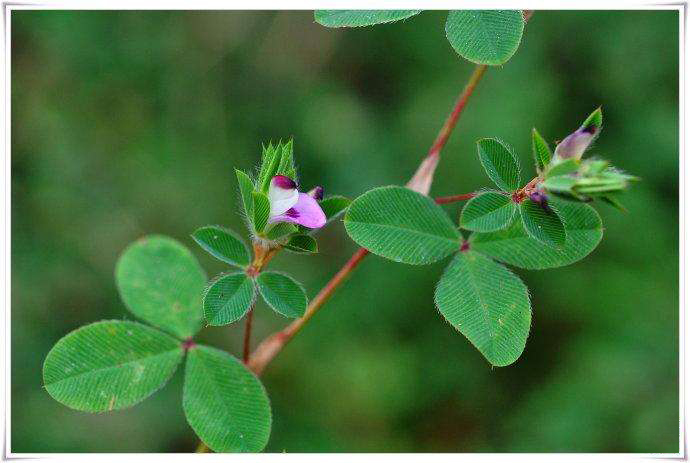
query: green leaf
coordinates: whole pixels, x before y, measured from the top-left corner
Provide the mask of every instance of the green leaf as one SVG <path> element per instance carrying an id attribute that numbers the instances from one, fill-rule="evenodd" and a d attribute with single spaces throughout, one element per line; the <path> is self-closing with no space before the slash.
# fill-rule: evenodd
<path id="1" fill-rule="evenodd" d="M 232 265 L 244 268 L 248 266 L 250 262 L 250 254 L 248 249 L 243 240 L 231 230 L 215 225 L 198 228 L 192 235 L 193 239 L 205 250 L 218 259 Z"/>
<path id="2" fill-rule="evenodd" d="M 250 220 L 254 219 L 253 218 L 253 204 L 252 193 L 254 190 L 254 185 L 250 177 L 244 172 L 240 170 L 234 169 L 236 174 L 241 197 L 246 217 Z"/>
<path id="3" fill-rule="evenodd" d="M 365 193 L 352 202 L 345 217 L 345 229 L 355 242 L 373 253 L 395 261 L 411 264 L 428 264 L 442 259 L 459 248 L 460 234 L 441 207 L 428 197 L 403 187 L 389 186 L 372 189 Z"/>
<path id="4" fill-rule="evenodd" d="M 335 219 L 349 207 L 351 200 L 343 196 L 334 195 L 326 198 L 319 202 L 319 204 L 323 211 L 327 219 L 327 223 Z"/>
<path id="5" fill-rule="evenodd" d="M 581 126 L 581 128 L 588 128 L 593 126 L 599 129 L 603 126 L 603 116 L 602 111 L 600 106 L 588 116 Z"/>
<path id="6" fill-rule="evenodd" d="M 495 231 L 507 227 L 512 221 L 517 206 L 512 200 L 510 196 L 494 192 L 487 192 L 478 195 L 467 202 L 462 211 L 460 222 L 461 227 L 469 230 L 483 232 Z"/>
<path id="7" fill-rule="evenodd" d="M 270 182 L 273 176 L 275 176 L 281 162 L 282 154 L 282 147 L 280 142 L 275 146 L 271 143 L 267 146 L 262 146 L 262 161 L 257 182 L 257 186 L 259 186 L 259 190 L 264 193 L 268 192 Z"/>
<path id="8" fill-rule="evenodd" d="M 516 219 L 509 228 L 497 232 L 487 233 L 475 233 L 470 237 L 471 249 L 514 266 L 529 269 L 541 269 L 557 267 L 571 264 L 585 257 L 597 246 L 601 239 L 603 232 L 601 219 L 595 210 L 586 204 L 549 198 L 549 206 L 556 210 L 564 225 L 566 232 L 565 244 L 560 248 L 555 248 L 544 244 L 530 237 L 524 229 L 520 219 Z"/>
<path id="9" fill-rule="evenodd" d="M 286 142 L 279 141 L 275 146 L 270 142 L 268 146 L 262 146 L 262 160 L 257 183 L 261 192 L 267 193 L 272 178 L 277 175 L 286 175 L 294 180 L 295 176 L 295 172 L 293 160 L 293 141 L 289 140 Z"/>
<path id="10" fill-rule="evenodd" d="M 423 10 L 316 10 L 314 13 L 314 18 L 317 23 L 327 27 L 353 27 L 366 26 L 394 22 L 411 17 L 420 13 Z"/>
<path id="11" fill-rule="evenodd" d="M 284 222 L 280 222 L 271 226 L 266 233 L 266 238 L 270 240 L 277 240 L 282 238 L 286 238 L 287 236 L 298 232 L 299 231 L 298 227 L 290 223 Z"/>
<path id="12" fill-rule="evenodd" d="M 57 342 L 47 355 L 43 368 L 43 379 L 46 390 L 57 401 L 76 410 L 98 412 L 122 409 L 133 405 L 143 400 L 165 385 L 176 369 L 184 353 L 180 342 L 156 329 L 135 322 L 114 320 L 97 322 L 82 327 L 68 334 Z"/>
<path id="13" fill-rule="evenodd" d="M 193 336 L 201 327 L 202 321 L 201 298 L 206 282 L 206 276 L 196 259 L 188 249 L 177 241 L 165 236 L 149 235 L 138 240 L 129 246 L 120 257 L 116 266 L 116 282 L 122 299 L 129 310 L 138 317 L 183 339 Z"/>
<path id="14" fill-rule="evenodd" d="M 572 158 L 568 158 L 568 159 L 558 162 L 549 166 L 545 173 L 545 178 L 549 178 L 559 176 L 570 174 L 578 171 L 580 164 L 579 160 Z"/>
<path id="15" fill-rule="evenodd" d="M 198 436 L 214 452 L 259 452 L 264 449 L 270 436 L 271 420 L 271 412 L 269 400 L 265 390 L 259 379 L 238 360 L 224 351 L 198 344 L 189 350 L 187 357 L 183 395 L 183 408 L 187 421 Z"/>
<path id="16" fill-rule="evenodd" d="M 486 358 L 493 366 L 506 366 L 518 359 L 524 349 L 529 332 L 531 321 L 531 309 L 527 287 L 519 278 L 503 266 L 474 251 L 459 252 L 446 269 L 435 291 L 435 302 L 440 312 L 452 326 L 461 332 Z"/>
<path id="17" fill-rule="evenodd" d="M 565 193 L 570 193 L 577 182 L 577 180 L 575 177 L 568 175 L 559 175 L 557 176 L 552 176 L 542 182 L 541 187 L 549 191 Z"/>
<path id="18" fill-rule="evenodd" d="M 517 157 L 511 147 L 500 140 L 493 138 L 486 138 L 478 140 L 477 145 L 478 153 L 480 161 L 490 179 L 503 191 L 512 191 L 517 190 L 520 186 L 520 168 Z"/>
<path id="19" fill-rule="evenodd" d="M 548 166 L 551 160 L 552 154 L 547 142 L 543 138 L 539 133 L 536 128 L 533 128 L 532 133 L 532 148 L 533 156 L 535 160 L 535 165 L 539 171 L 543 170 L 547 166 Z"/>
<path id="20" fill-rule="evenodd" d="M 563 223 L 556 213 L 550 208 L 547 210 L 537 203 L 528 199 L 521 202 L 520 207 L 520 213 L 524 227 L 528 234 L 533 238 L 545 244 L 559 248 L 565 244 L 566 236 L 566 232 Z"/>
<path id="21" fill-rule="evenodd" d="M 218 326 L 229 324 L 241 319 L 248 311 L 251 307 L 255 299 L 255 290 L 253 281 L 243 272 L 223 274 L 211 281 L 203 297 L 203 310 L 205 319 L 209 325 Z"/>
<path id="22" fill-rule="evenodd" d="M 284 175 L 294 179 L 294 170 L 293 145 L 293 141 L 291 138 L 288 142 L 279 144 L 279 148 L 281 152 L 280 155 L 281 156 L 279 165 L 277 171 L 275 175 Z"/>
<path id="23" fill-rule="evenodd" d="M 257 285 L 260 293 L 268 305 L 277 312 L 287 317 L 294 318 L 300 317 L 304 314 L 307 304 L 307 297 L 301 286 L 294 280 L 290 277 L 281 273 L 270 271 L 263 271 L 257 278 Z"/>
<path id="24" fill-rule="evenodd" d="M 524 21 L 521 11 L 505 10 L 460 10 L 449 12 L 445 27 L 447 37 L 454 50 L 465 59 L 478 64 L 499 65 L 508 61 L 516 51 L 520 43 L 524 27 Z"/>
<path id="25" fill-rule="evenodd" d="M 261 233 L 267 224 L 270 211 L 270 202 L 267 195 L 261 192 L 254 191 L 252 192 L 253 204 L 253 222 L 254 228 L 257 233 Z"/>
<path id="26" fill-rule="evenodd" d="M 283 246 L 288 250 L 299 253 L 314 253 L 318 252 L 318 246 L 316 241 L 312 236 L 301 234 L 297 234 L 299 235 L 292 236 L 288 242 Z"/>

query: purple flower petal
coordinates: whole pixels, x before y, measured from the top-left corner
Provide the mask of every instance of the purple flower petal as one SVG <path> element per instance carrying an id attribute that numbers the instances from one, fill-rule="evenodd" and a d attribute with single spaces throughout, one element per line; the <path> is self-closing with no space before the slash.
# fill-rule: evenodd
<path id="1" fill-rule="evenodd" d="M 598 129 L 593 126 L 581 128 L 571 134 L 558 144 L 555 150 L 555 155 L 562 159 L 574 158 L 574 159 L 579 160 L 585 151 L 592 142 L 598 133 Z"/>
<path id="2" fill-rule="evenodd" d="M 324 226 L 326 222 L 326 218 L 324 213 L 315 199 L 305 193 L 299 193 L 298 200 L 295 205 L 283 214 L 269 218 L 269 223 L 282 222 L 288 222 L 301 225 L 305 227 L 314 229 Z"/>

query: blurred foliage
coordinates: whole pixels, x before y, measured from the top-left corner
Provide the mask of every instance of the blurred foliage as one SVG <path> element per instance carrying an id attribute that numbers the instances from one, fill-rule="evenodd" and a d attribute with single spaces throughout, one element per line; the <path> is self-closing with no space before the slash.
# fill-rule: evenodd
<path id="1" fill-rule="evenodd" d="M 181 371 L 166 388 L 135 408 L 95 416 L 71 410 L 51 399 L 41 386 L 41 365 L 50 347 L 71 329 L 101 319 L 131 319 L 117 295 L 113 277 L 116 258 L 130 242 L 147 233 L 166 233 L 191 247 L 211 276 L 225 267 L 196 246 L 189 235 L 201 225 L 219 223 L 244 234 L 233 167 L 248 169 L 258 162 L 261 142 L 292 136 L 303 188 L 322 183 L 328 193 L 354 197 L 373 187 L 405 182 L 431 143 L 472 68 L 443 39 L 444 12 L 424 12 L 414 20 L 372 28 L 333 30 L 314 24 L 312 12 L 101 12 L 13 11 L 12 16 L 12 452 L 192 451 L 197 443 L 181 412 Z M 433 306 L 434 285 L 447 262 L 420 269 L 370 257 L 266 371 L 264 380 L 272 401 L 274 424 L 268 451 L 603 452 L 677 452 L 678 440 L 678 13 L 670 11 L 536 12 L 526 28 L 522 45 L 509 64 L 488 71 L 444 151 L 432 195 L 450 195 L 488 185 L 476 156 L 475 140 L 495 135 L 514 145 L 524 165 L 530 163 L 530 131 L 535 125 L 550 144 L 573 131 L 594 106 L 603 105 L 607 127 L 593 150 L 643 180 L 623 198 L 629 214 L 600 206 L 606 228 L 603 242 L 588 258 L 572 266 L 542 272 L 518 271 L 532 291 L 533 325 L 524 355 L 511 367 L 492 369 L 467 340 L 444 322 Z M 312 297 L 356 248 L 337 221 L 319 234 L 319 255 L 280 254 L 272 266 L 295 275 Z M 241 350 L 241 325 L 203 329 L 200 339 L 238 354 Z M 255 315 L 255 341 L 284 325 L 287 321 L 261 305 Z M 456 217 L 462 205 L 444 206 Z"/>

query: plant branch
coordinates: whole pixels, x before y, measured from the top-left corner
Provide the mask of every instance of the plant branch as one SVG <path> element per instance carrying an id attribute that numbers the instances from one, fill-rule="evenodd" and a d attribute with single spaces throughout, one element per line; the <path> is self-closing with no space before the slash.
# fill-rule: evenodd
<path id="1" fill-rule="evenodd" d="M 478 193 L 464 193 L 466 194 L 461 194 L 435 198 L 434 201 L 438 204 L 445 204 L 450 203 L 467 200 L 475 197 Z"/>
<path id="2" fill-rule="evenodd" d="M 254 304 L 250 308 L 247 314 L 245 324 L 244 338 L 243 347 L 243 361 L 245 364 L 249 361 L 250 353 L 250 345 L 252 325 L 253 316 L 254 308 Z"/>
<path id="3" fill-rule="evenodd" d="M 433 180 L 433 176 L 439 160 L 441 151 L 448 140 L 458 120 L 477 84 L 485 73 L 487 65 L 477 65 L 460 95 L 457 100 L 453 109 L 438 134 L 426 156 L 411 179 L 407 184 L 407 187 L 423 194 L 428 194 Z"/>
<path id="4" fill-rule="evenodd" d="M 247 366 L 259 376 L 271 361 L 317 312 L 349 275 L 370 252 L 364 248 L 360 248 L 332 278 L 309 304 L 304 316 L 294 321 L 285 328 L 262 341 L 249 358 Z M 440 153 L 448 140 L 458 120 L 477 84 L 483 76 L 486 69 L 486 65 L 477 65 L 456 102 L 451 112 L 437 136 L 428 153 L 407 185 L 408 188 L 426 195 L 429 191 L 433 180 L 433 175 L 439 160 Z"/>

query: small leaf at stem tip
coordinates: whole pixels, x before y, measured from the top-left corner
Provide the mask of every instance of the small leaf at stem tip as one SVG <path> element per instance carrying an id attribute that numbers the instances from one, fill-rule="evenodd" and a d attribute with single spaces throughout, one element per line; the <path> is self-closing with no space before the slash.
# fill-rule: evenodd
<path id="1" fill-rule="evenodd" d="M 233 231 L 217 225 L 210 225 L 198 229 L 192 234 L 192 238 L 205 250 L 213 256 L 220 260 L 232 265 L 242 268 L 248 267 L 250 260 L 250 253 L 244 241 Z"/>
<path id="2" fill-rule="evenodd" d="M 433 263 L 455 252 L 460 245 L 460 234 L 443 209 L 430 198 L 407 188 L 396 186 L 387 186 L 370 190 L 354 200 L 348 209 L 344 219 L 346 231 L 355 242 L 373 253 L 397 262 L 417 265 Z"/>
<path id="3" fill-rule="evenodd" d="M 457 254 L 446 269 L 436 288 L 434 299 L 436 306 L 445 319 L 471 342 L 493 366 L 506 366 L 516 361 L 524 350 L 531 323 L 531 308 L 527 288 L 519 278 L 503 266 L 476 252 L 468 250 Z"/>
<path id="4" fill-rule="evenodd" d="M 314 13 L 314 18 L 317 23 L 327 27 L 357 27 L 374 25 L 393 22 L 405 19 L 419 14 L 422 10 L 316 10 Z"/>
<path id="5" fill-rule="evenodd" d="M 495 65 L 500 65 L 508 61 L 518 49 L 524 29 L 524 21 L 521 10 L 458 10 L 449 12 L 445 27 L 446 37 L 455 51 L 464 58 L 476 64 Z"/>
<path id="6" fill-rule="evenodd" d="M 586 120 L 582 123 L 581 128 L 585 129 L 590 127 L 594 127 L 599 130 L 603 124 L 603 114 L 600 106 L 588 116 Z"/>
<path id="7" fill-rule="evenodd" d="M 311 236 L 302 234 L 298 234 L 291 237 L 287 243 L 284 246 L 286 249 L 297 253 L 314 253 L 318 252 L 318 245 L 315 239 Z"/>
<path id="8" fill-rule="evenodd" d="M 532 133 L 532 150 L 535 161 L 536 166 L 539 171 L 543 170 L 546 166 L 548 166 L 551 160 L 552 154 L 547 142 L 543 138 L 539 133 L 536 128 L 533 128 Z"/>
<path id="9" fill-rule="evenodd" d="M 235 169 L 237 179 L 241 198 L 245 214 L 248 220 L 253 221 L 253 204 L 252 193 L 254 190 L 254 185 L 250 177 L 243 171 Z"/>
<path id="10" fill-rule="evenodd" d="M 478 195 L 468 201 L 462 211 L 460 221 L 460 226 L 465 229 L 473 231 L 486 232 L 495 231 L 507 227 L 511 222 L 517 207 L 510 196 L 494 192 L 486 192 Z"/>
<path id="11" fill-rule="evenodd" d="M 290 318 L 297 318 L 303 316 L 305 312 L 307 304 L 307 297 L 301 286 L 292 278 L 282 273 L 270 271 L 263 271 L 257 278 L 257 286 L 262 297 L 269 306 L 278 313 Z"/>
<path id="12" fill-rule="evenodd" d="M 121 297 L 126 307 L 137 317 L 182 339 L 192 336 L 201 328 L 202 316 L 200 296 L 207 281 L 205 273 L 192 253 L 184 246 L 174 239 L 159 235 L 149 235 L 134 242 L 125 250 L 118 260 L 115 272 L 117 286 Z"/>
<path id="13" fill-rule="evenodd" d="M 205 319 L 209 325 L 218 326 L 226 325 L 234 322 L 240 319 L 248 312 L 255 300 L 255 286 L 253 280 L 243 272 L 221 274 L 210 282 L 203 296 L 203 311 Z"/>
<path id="14" fill-rule="evenodd" d="M 533 238 L 543 243 L 557 248 L 561 248 L 565 244 L 566 232 L 563 224 L 560 218 L 553 209 L 548 206 L 546 202 L 538 203 L 529 199 L 525 199 L 520 205 L 520 211 L 523 224 L 528 234 Z"/>
<path id="15" fill-rule="evenodd" d="M 266 194 L 256 191 L 252 191 L 253 205 L 253 225 L 256 233 L 262 233 L 267 224 L 270 212 L 270 202 Z"/>
<path id="16" fill-rule="evenodd" d="M 545 175 L 547 179 L 551 177 L 565 175 L 577 172 L 580 166 L 580 161 L 576 159 L 570 158 L 557 162 L 552 162 L 547 168 Z"/>
<path id="17" fill-rule="evenodd" d="M 265 390 L 259 379 L 238 360 L 224 351 L 203 345 L 197 345 L 188 352 L 185 373 L 183 395 L 183 407 L 186 419 L 194 431 L 209 448 L 216 452 L 259 452 L 264 449 L 269 439 L 271 427 L 271 412 L 269 400 Z"/>
<path id="18" fill-rule="evenodd" d="M 43 378 L 46 391 L 57 401 L 73 409 L 91 412 L 102 412 L 127 408 L 145 399 L 165 385 L 177 368 L 184 354 L 181 342 L 162 332 L 142 324 L 129 321 L 110 320 L 93 323 L 71 332 L 57 342 L 47 355 L 43 368 Z"/>
<path id="19" fill-rule="evenodd" d="M 490 179 L 503 191 L 511 192 L 517 190 L 520 186 L 521 179 L 519 162 L 516 155 L 511 147 L 504 142 L 495 138 L 485 138 L 477 141 L 477 148 L 480 161 Z"/>

